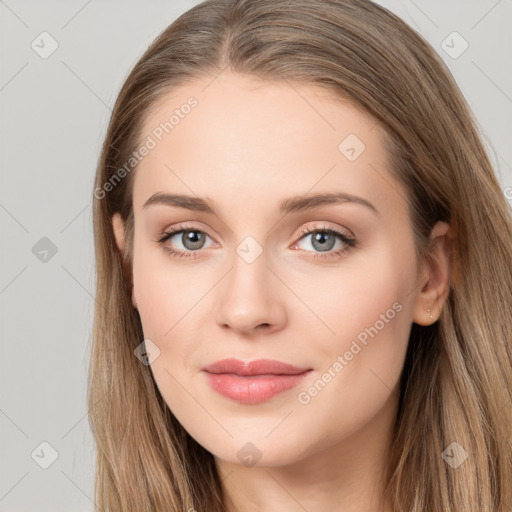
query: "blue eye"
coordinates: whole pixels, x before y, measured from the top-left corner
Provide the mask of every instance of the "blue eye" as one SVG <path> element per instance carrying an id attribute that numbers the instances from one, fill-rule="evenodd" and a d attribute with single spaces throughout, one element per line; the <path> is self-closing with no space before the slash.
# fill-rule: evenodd
<path id="1" fill-rule="evenodd" d="M 174 229 L 164 232 L 162 237 L 158 241 L 164 248 L 170 254 L 177 257 L 196 257 L 195 253 L 204 247 L 204 239 L 209 236 L 205 232 L 193 227 L 186 227 L 180 226 Z M 180 234 L 181 234 L 181 238 L 178 237 L 185 248 L 185 250 L 171 248 L 166 242 Z"/>
<path id="2" fill-rule="evenodd" d="M 300 233 L 301 240 L 309 236 L 312 237 L 311 245 L 315 248 L 319 249 L 320 253 L 316 253 L 311 257 L 316 258 L 323 259 L 331 257 L 340 256 L 352 248 L 356 246 L 356 239 L 336 229 L 324 227 L 320 228 L 315 227 L 303 229 Z M 331 252 L 337 240 L 341 241 L 342 246 L 335 251 Z M 322 254 L 324 251 L 326 254 Z"/>
<path id="3" fill-rule="evenodd" d="M 204 249 L 204 244 L 206 237 L 210 238 L 207 233 L 192 226 L 181 225 L 164 232 L 157 242 L 163 246 L 164 250 L 174 257 L 190 257 L 195 258 L 199 257 L 200 249 Z M 339 256 L 347 252 L 357 244 L 356 239 L 336 229 L 324 227 L 319 228 L 315 226 L 301 231 L 299 235 L 299 241 L 309 236 L 313 236 L 312 243 L 313 248 L 318 249 L 318 253 L 312 255 L 312 259 L 324 259 Z M 178 237 L 185 249 L 176 249 L 165 243 L 181 234 L 181 238 Z M 342 246 L 333 252 L 332 250 L 337 241 L 340 241 Z M 294 248 L 298 243 L 296 241 Z M 304 251 L 307 252 L 315 252 L 313 251 Z"/>

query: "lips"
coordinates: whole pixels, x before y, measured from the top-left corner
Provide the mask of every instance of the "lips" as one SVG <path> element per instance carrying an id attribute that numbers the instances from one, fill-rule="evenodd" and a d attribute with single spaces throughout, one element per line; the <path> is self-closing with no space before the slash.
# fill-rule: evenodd
<path id="1" fill-rule="evenodd" d="M 203 370 L 213 374 L 229 373 L 242 376 L 263 375 L 294 375 L 303 373 L 311 368 L 301 368 L 275 360 L 263 359 L 247 362 L 232 358 L 230 359 L 223 359 L 203 368 Z"/>
<path id="2" fill-rule="evenodd" d="M 218 393 L 237 402 L 245 404 L 256 404 L 270 399 L 278 394 L 296 387 L 312 370 L 311 368 L 299 367 L 275 360 L 263 359 L 247 362 L 236 359 L 224 359 L 202 368 L 210 386 Z"/>

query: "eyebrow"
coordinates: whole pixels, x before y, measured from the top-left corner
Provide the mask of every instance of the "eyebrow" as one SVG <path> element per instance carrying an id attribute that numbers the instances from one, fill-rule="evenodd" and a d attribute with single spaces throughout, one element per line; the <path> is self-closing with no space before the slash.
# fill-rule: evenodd
<path id="1" fill-rule="evenodd" d="M 334 193 L 322 193 L 291 197 L 283 200 L 280 204 L 279 210 L 281 214 L 287 214 L 302 211 L 307 211 L 322 206 L 335 204 L 352 203 L 358 204 L 366 207 L 372 211 L 375 215 L 381 215 L 375 206 L 368 201 L 360 197 L 341 192 Z M 160 205 L 173 206 L 195 211 L 199 211 L 215 215 L 217 214 L 214 202 L 212 200 L 186 195 L 158 192 L 154 194 L 144 203 L 143 208 L 146 208 L 152 205 Z"/>

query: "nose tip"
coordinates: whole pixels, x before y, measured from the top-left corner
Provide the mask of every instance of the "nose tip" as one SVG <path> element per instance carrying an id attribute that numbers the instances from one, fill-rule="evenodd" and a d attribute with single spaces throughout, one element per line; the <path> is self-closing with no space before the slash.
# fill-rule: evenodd
<path id="1" fill-rule="evenodd" d="M 274 282 L 272 277 L 263 274 L 268 274 L 269 270 L 262 257 L 250 264 L 239 258 L 232 270 L 218 290 L 220 297 L 216 304 L 220 305 L 217 311 L 217 321 L 224 329 L 231 328 L 243 334 L 247 334 L 255 330 L 262 333 L 269 333 L 275 329 L 281 328 L 286 318 L 278 288 L 278 281 Z"/>

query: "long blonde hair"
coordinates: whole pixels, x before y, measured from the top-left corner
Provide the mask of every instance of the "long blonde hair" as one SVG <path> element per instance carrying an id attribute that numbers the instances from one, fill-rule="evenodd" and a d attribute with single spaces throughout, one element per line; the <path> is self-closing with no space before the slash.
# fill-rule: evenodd
<path id="1" fill-rule="evenodd" d="M 429 327 L 413 324 L 401 383 L 399 408 L 386 472 L 387 491 L 397 512 L 511 512 L 512 502 L 512 215 L 480 139 L 477 123 L 446 66 L 429 44 L 397 16 L 367 0 L 207 0 L 183 14 L 159 35 L 135 65 L 117 97 L 97 168 L 94 197 L 94 227 L 97 273 L 96 305 L 88 391 L 91 428 L 97 445 L 95 492 L 96 509 L 111 512 L 177 511 L 220 512 L 226 508 L 213 457 L 186 432 L 170 411 L 157 388 L 150 370 L 133 355 L 143 339 L 140 318 L 131 301 L 131 255 L 133 235 L 132 186 L 134 170 L 119 180 L 119 170 L 140 145 L 144 119 L 154 103 L 171 89 L 196 78 L 215 76 L 224 69 L 273 81 L 285 81 L 322 86 L 369 113 L 385 129 L 390 173 L 406 186 L 418 256 L 427 259 L 429 231 L 438 219 L 451 223 L 457 236 L 449 295 L 438 321 Z M 455 441 L 469 454 L 459 467 L 451 468 L 440 454 Z M 124 254 L 117 251 L 111 221 L 113 213 L 120 212 L 126 224 Z"/>

